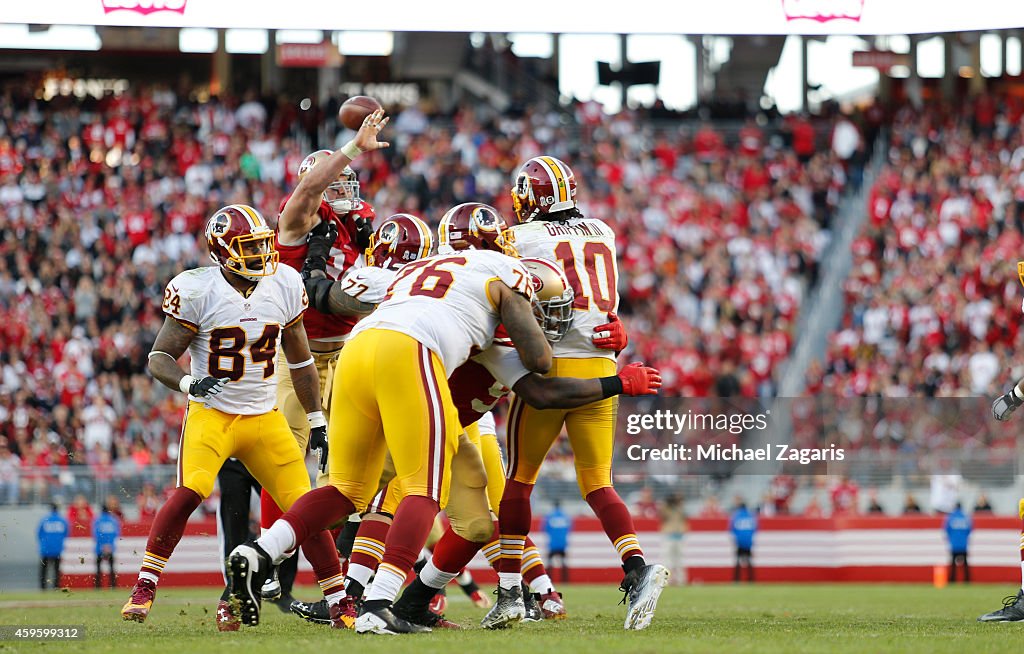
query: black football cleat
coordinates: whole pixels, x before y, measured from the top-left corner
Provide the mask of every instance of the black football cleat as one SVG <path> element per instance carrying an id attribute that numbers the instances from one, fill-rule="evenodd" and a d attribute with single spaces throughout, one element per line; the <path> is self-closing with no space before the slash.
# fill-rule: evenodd
<path id="1" fill-rule="evenodd" d="M 544 620 L 544 614 L 538 601 L 538 597 L 531 593 L 528 586 L 524 583 L 523 586 L 523 593 L 525 613 L 522 622 L 539 622 Z"/>
<path id="2" fill-rule="evenodd" d="M 670 574 L 667 568 L 658 564 L 650 564 L 634 570 L 627 574 L 619 588 L 625 593 L 628 601 L 628 610 L 624 625 L 625 630 L 643 630 L 651 624 L 660 594 L 667 584 Z"/>
<path id="3" fill-rule="evenodd" d="M 356 619 L 354 627 L 355 632 L 361 634 L 367 633 L 392 635 L 410 633 L 428 633 L 433 631 L 428 627 L 411 623 L 406 620 L 395 615 L 389 607 L 385 606 L 380 608 L 365 611 Z"/>
<path id="4" fill-rule="evenodd" d="M 331 619 L 328 605 L 326 599 L 321 598 L 319 601 L 311 602 L 293 601 L 290 605 L 290 611 L 307 621 L 312 623 L 328 625 L 331 624 Z"/>
<path id="5" fill-rule="evenodd" d="M 1004 598 L 1003 608 L 983 615 L 978 617 L 976 621 L 983 622 L 1015 622 L 1024 620 L 1024 590 L 1018 590 L 1017 595 Z"/>
<path id="6" fill-rule="evenodd" d="M 261 590 L 266 579 L 270 572 L 271 562 L 267 554 L 253 540 L 236 547 L 228 557 L 228 572 L 231 598 L 237 600 L 242 624 L 254 626 L 259 624 L 262 597 Z"/>

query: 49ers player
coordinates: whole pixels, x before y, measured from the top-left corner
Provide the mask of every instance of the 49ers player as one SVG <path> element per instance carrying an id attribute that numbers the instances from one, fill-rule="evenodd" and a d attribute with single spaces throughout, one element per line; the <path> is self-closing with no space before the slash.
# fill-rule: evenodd
<path id="1" fill-rule="evenodd" d="M 182 534 L 189 516 L 212 491 L 216 476 L 227 457 L 237 457 L 280 505 L 288 507 L 311 487 L 301 452 L 275 404 L 278 371 L 287 368 L 304 411 L 323 424 L 318 384 L 303 325 L 307 299 L 299 274 L 288 267 L 279 267 L 272 232 L 261 215 L 248 205 L 230 205 L 215 212 L 208 221 L 205 232 L 211 257 L 218 265 L 183 271 L 167 284 L 162 307 L 166 317 L 149 355 L 149 371 L 160 383 L 187 394 L 189 399 L 179 450 L 177 488 L 158 512 L 150 532 L 137 583 L 121 612 L 123 619 L 144 622 L 152 606 L 159 578 Z M 307 541 L 306 552 L 320 580 L 340 574 L 336 553 L 327 533 L 320 531 Z M 240 621 L 254 625 L 259 618 L 228 603 L 225 593 L 218 608 L 218 629 L 236 630 Z M 191 356 L 191 370 L 187 375 L 177 362 L 187 349 Z M 285 366 L 278 366 L 278 347 L 283 351 Z M 326 428 L 313 426 L 322 438 Z"/>
<path id="2" fill-rule="evenodd" d="M 358 179 L 348 164 L 363 152 L 386 147 L 389 143 L 377 141 L 377 134 L 388 122 L 381 111 L 368 117 L 353 140 L 337 151 L 319 150 L 307 156 L 300 165 L 298 175 L 299 181 L 292 193 L 282 201 L 276 235 L 276 247 L 284 264 L 302 272 L 306 260 L 323 263 L 321 273 L 310 275 L 307 268 L 303 275 L 310 303 L 305 319 L 306 331 L 318 374 L 324 407 L 329 411 L 331 374 L 344 340 L 360 317 L 372 311 L 372 306 L 344 296 L 336 298 L 329 315 L 326 311 L 331 299 L 322 290 L 354 265 L 372 229 L 373 208 L 360 197 Z M 306 450 L 310 422 L 289 381 L 282 377 L 278 387 L 278 407 L 285 417 L 300 448 Z M 293 556 L 274 571 L 262 592 L 263 599 L 280 600 L 280 609 L 287 611 L 292 601 L 291 592 L 297 569 L 297 561 Z M 281 514 L 281 510 L 264 491 L 261 495 L 261 528 L 268 528 Z M 311 445 L 319 453 L 320 467 L 318 486 L 326 481 L 327 441 Z M 329 242 L 307 241 L 313 231 L 331 233 L 335 237 Z M 334 587 L 322 589 L 329 595 Z"/>
<path id="3" fill-rule="evenodd" d="M 572 448 L 579 487 L 620 557 L 626 575 L 620 587 L 628 596 L 628 610 L 624 625 L 627 630 L 645 629 L 651 622 L 657 601 L 670 576 L 665 566 L 646 564 L 629 511 L 612 487 L 611 469 L 617 400 L 610 391 L 603 400 L 575 409 L 545 409 L 534 406 L 517 394 L 510 409 L 508 437 L 509 477 L 500 505 L 501 559 L 499 563 L 498 600 L 483 621 L 485 627 L 501 627 L 524 612 L 520 592 L 522 556 L 531 521 L 530 496 L 546 454 L 565 427 Z M 573 324 L 564 337 L 553 344 L 554 362 L 548 376 L 604 378 L 612 391 L 617 384 L 615 356 L 627 344 L 622 324 L 613 318 L 618 305 L 615 233 L 604 221 L 583 217 L 576 205 L 576 180 L 569 166 L 552 156 L 538 156 L 527 161 L 518 172 L 511 193 L 518 224 L 509 230 L 509 241 L 523 257 L 538 257 L 558 264 L 574 289 Z"/>

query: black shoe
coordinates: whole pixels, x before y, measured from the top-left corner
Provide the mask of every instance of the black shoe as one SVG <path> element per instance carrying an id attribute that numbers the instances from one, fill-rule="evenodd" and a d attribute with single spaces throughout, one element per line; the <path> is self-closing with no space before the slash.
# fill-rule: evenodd
<path id="1" fill-rule="evenodd" d="M 1024 590 L 1018 590 L 1017 595 L 1004 598 L 1003 603 L 1003 608 L 983 615 L 976 619 L 981 622 L 1014 622 L 1024 620 Z"/>
<path id="2" fill-rule="evenodd" d="M 315 602 L 309 602 L 293 601 L 290 605 L 289 609 L 293 613 L 311 623 L 330 625 L 331 621 L 327 600 L 323 598 Z"/>
<path id="3" fill-rule="evenodd" d="M 270 601 L 283 613 L 291 613 L 291 605 L 297 601 L 290 593 L 284 593 L 276 600 Z"/>
<path id="4" fill-rule="evenodd" d="M 413 624 L 436 629 L 462 629 L 461 625 L 448 620 L 441 614 L 431 611 L 425 607 L 420 606 L 418 607 L 408 603 L 403 604 L 400 600 L 392 606 L 392 613 L 399 618 L 403 619 Z"/>
<path id="5" fill-rule="evenodd" d="M 231 597 L 239 602 L 241 622 L 246 625 L 254 626 L 259 623 L 261 604 L 261 589 L 272 567 L 270 557 L 253 540 L 236 547 L 228 557 L 228 573 Z"/>
<path id="6" fill-rule="evenodd" d="M 542 610 L 538 601 L 539 595 L 532 594 L 527 586 L 523 583 L 523 594 L 525 614 L 521 622 L 538 622 L 544 620 L 544 615 Z"/>
<path id="7" fill-rule="evenodd" d="M 511 589 L 504 589 L 499 586 L 496 591 L 497 599 L 494 605 L 481 621 L 481 626 L 490 629 L 504 628 L 521 620 L 525 617 L 526 612 L 522 589 L 519 585 Z"/>
<path id="8" fill-rule="evenodd" d="M 412 623 L 395 615 L 389 606 L 363 612 L 356 620 L 354 628 L 356 633 L 391 634 L 416 633 L 427 633 L 432 632 L 431 628 Z"/>
<path id="9" fill-rule="evenodd" d="M 262 599 L 268 601 L 276 601 L 280 599 L 282 595 L 282 586 L 279 579 L 279 565 L 272 566 L 270 574 L 262 586 L 260 591 Z"/>

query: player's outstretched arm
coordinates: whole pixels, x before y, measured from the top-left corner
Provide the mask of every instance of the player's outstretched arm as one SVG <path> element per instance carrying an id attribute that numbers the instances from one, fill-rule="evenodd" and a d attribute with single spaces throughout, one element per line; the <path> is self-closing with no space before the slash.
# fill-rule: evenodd
<path id="1" fill-rule="evenodd" d="M 310 351 L 303 321 L 299 320 L 285 329 L 282 335 L 282 344 L 296 395 L 306 412 L 310 428 L 309 448 L 317 453 L 321 472 L 326 472 L 328 457 L 328 443 L 325 417 L 322 411 L 319 375 L 312 355 Z"/>
<path id="2" fill-rule="evenodd" d="M 181 368 L 177 361 L 190 345 L 194 336 L 194 332 L 168 316 L 158 334 L 148 358 L 148 368 L 153 377 L 168 387 L 198 397 L 217 395 L 228 380 L 209 376 L 198 379 L 187 373 Z"/>
<path id="3" fill-rule="evenodd" d="M 1011 414 L 1022 404 L 1024 404 L 1024 389 L 1022 389 L 1022 383 L 1024 380 L 1020 380 L 1013 387 L 994 401 L 992 405 L 992 413 L 997 420 L 1003 421 L 1008 420 Z"/>
<path id="4" fill-rule="evenodd" d="M 377 140 L 377 135 L 389 121 L 381 109 L 366 117 L 355 138 L 310 170 L 300 180 L 282 211 L 279 218 L 278 229 L 282 242 L 293 243 L 315 226 L 319 219 L 317 212 L 324 192 L 339 176 L 345 167 L 362 153 L 390 146 L 389 142 Z"/>
<path id="5" fill-rule="evenodd" d="M 499 309 L 501 321 L 514 344 L 524 367 L 533 372 L 544 374 L 550 369 L 552 361 L 551 348 L 534 316 L 531 303 L 525 296 L 514 290 L 503 282 L 494 279 L 488 289 L 488 294 L 495 299 Z"/>
<path id="6" fill-rule="evenodd" d="M 524 376 L 511 389 L 529 405 L 538 409 L 567 409 L 574 408 L 620 394 L 632 396 L 643 395 L 656 395 L 661 385 L 660 371 L 640 363 L 633 363 L 626 366 L 616 375 L 600 378 L 545 377 L 534 373 Z"/>

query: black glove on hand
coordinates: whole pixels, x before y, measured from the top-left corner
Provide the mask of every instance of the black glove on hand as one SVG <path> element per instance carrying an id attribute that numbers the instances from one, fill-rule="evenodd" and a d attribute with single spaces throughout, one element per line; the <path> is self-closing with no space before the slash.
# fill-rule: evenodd
<path id="1" fill-rule="evenodd" d="M 217 378 L 208 376 L 201 379 L 197 379 L 190 384 L 188 392 L 191 396 L 200 398 L 217 395 L 223 388 L 223 387 L 229 380 L 225 378 Z"/>
<path id="2" fill-rule="evenodd" d="M 323 413 L 318 411 L 307 415 L 307 419 L 310 423 L 310 432 L 309 443 L 310 451 L 317 451 L 319 466 L 320 473 L 326 473 L 328 464 L 328 444 L 327 427 Z"/>
<path id="3" fill-rule="evenodd" d="M 356 235 L 356 244 L 360 250 L 365 250 L 370 245 L 370 238 L 374 232 L 371 218 L 359 216 L 354 219 Z"/>
<path id="4" fill-rule="evenodd" d="M 314 271 L 325 271 L 330 250 L 339 234 L 339 228 L 335 220 L 322 220 L 319 224 L 310 231 L 307 240 L 307 253 L 303 268 L 301 272 L 303 279 L 309 278 Z"/>

